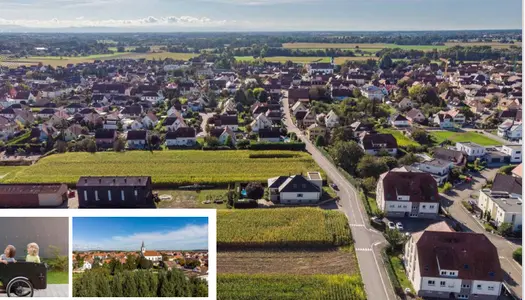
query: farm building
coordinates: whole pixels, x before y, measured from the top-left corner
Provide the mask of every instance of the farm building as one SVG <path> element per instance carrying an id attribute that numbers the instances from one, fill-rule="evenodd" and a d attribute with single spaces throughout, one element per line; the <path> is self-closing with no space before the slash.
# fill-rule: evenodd
<path id="1" fill-rule="evenodd" d="M 62 205 L 68 199 L 67 195 L 68 189 L 65 184 L 0 184 L 0 207 L 9 208 L 25 208 L 48 207 L 54 207 Z"/>
<path id="2" fill-rule="evenodd" d="M 77 188 L 79 208 L 154 208 L 151 177 L 147 176 L 133 177 L 113 177 L 81 177 L 77 183 Z"/>

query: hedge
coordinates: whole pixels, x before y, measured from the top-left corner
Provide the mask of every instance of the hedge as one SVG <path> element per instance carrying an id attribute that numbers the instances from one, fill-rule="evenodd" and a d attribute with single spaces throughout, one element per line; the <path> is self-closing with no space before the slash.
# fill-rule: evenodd
<path id="1" fill-rule="evenodd" d="M 306 144 L 304 143 L 254 143 L 249 146 L 250 151 L 251 150 L 281 150 L 300 151 L 305 151 L 306 149 Z"/>

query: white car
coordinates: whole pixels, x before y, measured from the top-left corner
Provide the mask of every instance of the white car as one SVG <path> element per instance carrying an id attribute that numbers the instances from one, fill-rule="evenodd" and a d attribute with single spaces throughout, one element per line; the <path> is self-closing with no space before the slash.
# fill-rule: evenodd
<path id="1" fill-rule="evenodd" d="M 388 227 L 390 230 L 394 230 L 396 228 L 394 223 L 392 222 L 388 222 Z"/>
<path id="2" fill-rule="evenodd" d="M 400 231 L 402 231 L 404 228 L 401 222 L 397 222 L 396 224 L 396 228 Z"/>

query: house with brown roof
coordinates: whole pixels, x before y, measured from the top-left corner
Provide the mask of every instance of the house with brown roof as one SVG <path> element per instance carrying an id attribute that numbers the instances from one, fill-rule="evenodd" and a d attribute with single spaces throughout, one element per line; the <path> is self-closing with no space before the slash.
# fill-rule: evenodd
<path id="1" fill-rule="evenodd" d="M 117 131 L 113 129 L 100 129 L 95 132 L 95 140 L 98 148 L 112 148 L 114 143 L 117 138 Z"/>
<path id="2" fill-rule="evenodd" d="M 316 117 L 315 113 L 309 110 L 305 111 L 300 111 L 296 113 L 295 117 L 296 119 L 296 123 L 297 127 L 302 128 L 306 128 L 316 123 Z"/>
<path id="3" fill-rule="evenodd" d="M 76 185 L 78 197 L 79 208 L 154 208 L 155 204 L 153 200 L 151 177 L 147 176 L 107 176 L 103 177 L 80 177 Z"/>
<path id="4" fill-rule="evenodd" d="M 405 267 L 408 278 L 411 282 L 418 296 L 427 299 L 478 299 L 497 300 L 502 291 L 502 285 L 504 273 L 501 267 L 497 249 L 484 234 L 467 232 L 454 232 L 447 226 L 439 223 L 429 227 L 425 231 L 412 234 L 404 249 Z"/>
<path id="5" fill-rule="evenodd" d="M 439 210 L 439 197 L 437 184 L 431 174 L 422 172 L 400 171 L 392 170 L 381 175 L 378 181 L 376 192 L 376 199 L 378 206 L 387 216 L 398 217 L 429 218 L 433 218 L 437 217 Z"/>
<path id="6" fill-rule="evenodd" d="M 406 114 L 406 118 L 409 122 L 411 124 L 417 123 L 421 123 L 425 121 L 426 119 L 425 115 L 418 109 L 414 108 L 411 108 Z"/>
<path id="7" fill-rule="evenodd" d="M 397 140 L 395 138 L 392 134 L 364 134 L 360 139 L 359 144 L 367 154 L 376 155 L 382 150 L 387 151 L 391 155 L 396 155 L 398 148 Z"/>
<path id="8" fill-rule="evenodd" d="M 180 127 L 174 131 L 170 131 L 166 133 L 165 140 L 165 145 L 169 147 L 180 146 L 194 146 L 196 143 L 196 130 L 192 127 Z"/>

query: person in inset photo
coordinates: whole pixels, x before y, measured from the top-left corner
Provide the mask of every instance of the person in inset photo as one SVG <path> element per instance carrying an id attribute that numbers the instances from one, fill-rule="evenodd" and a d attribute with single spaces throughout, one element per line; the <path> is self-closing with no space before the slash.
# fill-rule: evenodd
<path id="1" fill-rule="evenodd" d="M 26 262 L 29 262 L 40 263 L 39 250 L 39 245 L 33 242 L 27 245 L 27 251 Z"/>
<path id="2" fill-rule="evenodd" d="M 16 261 L 15 257 L 16 253 L 16 248 L 12 245 L 8 245 L 5 249 L 3 254 L 1 255 L 0 256 L 0 263 L 8 264 L 9 263 L 15 263 Z"/>

